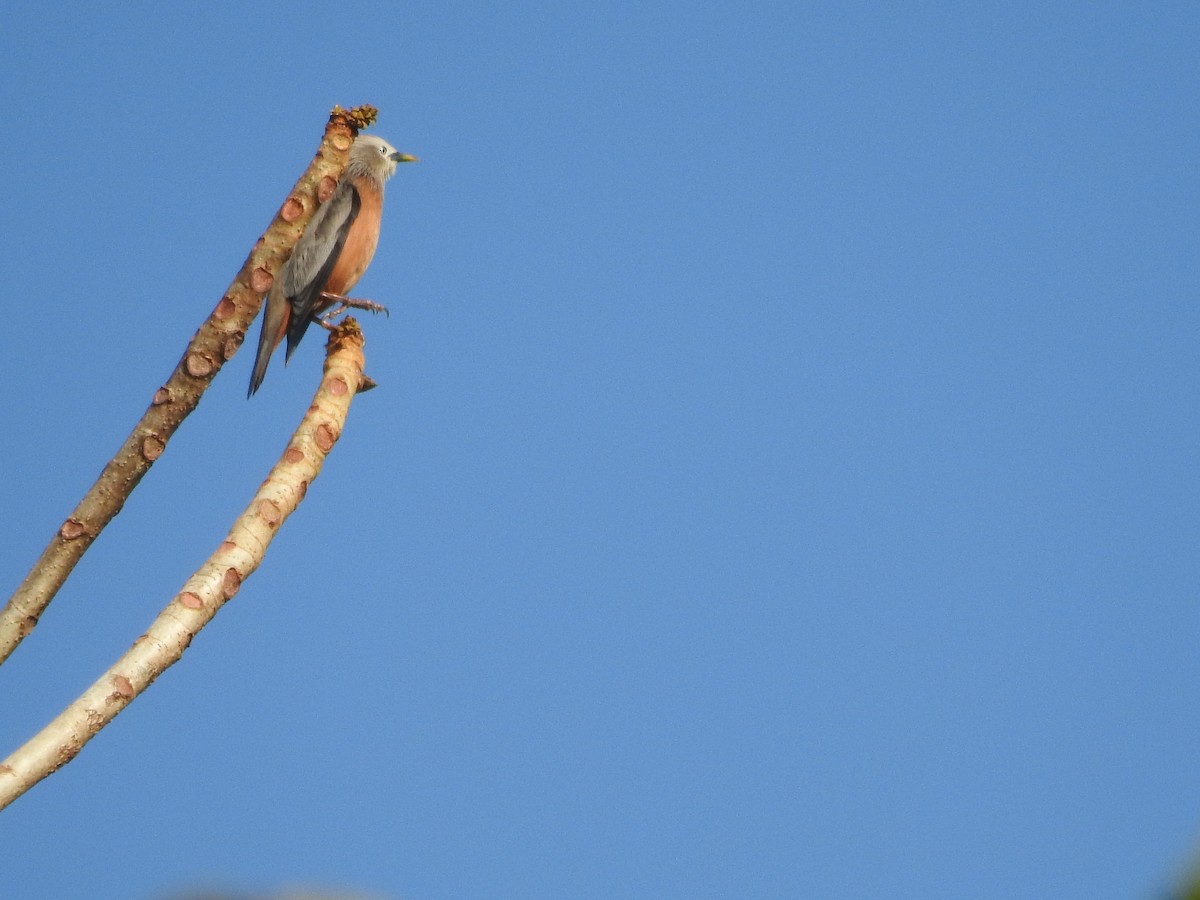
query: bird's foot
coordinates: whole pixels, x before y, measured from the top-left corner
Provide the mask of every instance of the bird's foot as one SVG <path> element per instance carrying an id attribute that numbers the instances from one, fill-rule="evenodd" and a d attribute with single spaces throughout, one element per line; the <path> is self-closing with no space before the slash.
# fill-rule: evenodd
<path id="1" fill-rule="evenodd" d="M 382 304 L 372 300 L 352 298 L 328 292 L 322 292 L 321 297 L 334 303 L 334 307 L 322 314 L 320 318 L 328 319 L 340 314 L 351 308 L 368 311 L 374 314 L 383 313 L 390 317 L 389 309 Z"/>

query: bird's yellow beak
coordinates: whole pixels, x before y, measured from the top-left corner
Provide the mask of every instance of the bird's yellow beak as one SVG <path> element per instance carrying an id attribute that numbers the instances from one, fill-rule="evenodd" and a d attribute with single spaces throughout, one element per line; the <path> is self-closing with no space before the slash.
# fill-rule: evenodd
<path id="1" fill-rule="evenodd" d="M 398 152 L 391 154 L 391 159 L 398 163 L 403 162 L 416 162 L 420 160 L 415 156 Z"/>

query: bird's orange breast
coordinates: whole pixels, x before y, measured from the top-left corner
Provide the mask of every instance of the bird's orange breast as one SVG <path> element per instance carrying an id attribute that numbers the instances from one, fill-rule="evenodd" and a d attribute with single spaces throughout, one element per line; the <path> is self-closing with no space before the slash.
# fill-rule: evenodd
<path id="1" fill-rule="evenodd" d="M 357 216 L 350 227 L 338 259 L 324 287 L 325 292 L 346 296 L 357 283 L 370 263 L 376 250 L 380 231 L 382 212 L 382 195 L 376 186 L 367 179 L 355 178 L 352 183 L 359 194 L 361 205 Z"/>

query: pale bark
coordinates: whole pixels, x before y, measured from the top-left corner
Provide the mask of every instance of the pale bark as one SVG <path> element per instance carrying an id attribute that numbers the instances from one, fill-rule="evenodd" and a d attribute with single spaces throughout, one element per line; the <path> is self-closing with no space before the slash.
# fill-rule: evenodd
<path id="1" fill-rule="evenodd" d="M 356 322 L 349 318 L 330 335 L 323 377 L 313 401 L 281 457 L 216 552 L 191 577 L 146 631 L 117 662 L 38 734 L 0 763 L 0 808 L 5 807 L 47 775 L 69 762 L 88 742 L 159 675 L 180 658 L 197 633 L 237 591 L 244 580 L 260 566 L 266 550 L 284 520 L 296 509 L 343 429 L 351 401 L 355 393 L 371 384 L 363 379 L 363 336 Z"/>
<path id="2" fill-rule="evenodd" d="M 42 555 L 0 613 L 0 664 L 8 657 L 23 638 L 33 630 L 39 618 L 89 546 L 120 509 L 140 480 L 159 456 L 183 419 L 193 411 L 216 373 L 239 349 L 277 270 L 290 253 L 319 203 L 330 195 L 346 162 L 357 129 L 373 123 L 377 111 L 369 106 L 346 111 L 335 106 L 313 162 L 298 181 L 269 228 L 256 243 L 236 278 L 191 340 L 171 377 L 154 393 L 149 408 L 79 504 L 59 528 Z"/>

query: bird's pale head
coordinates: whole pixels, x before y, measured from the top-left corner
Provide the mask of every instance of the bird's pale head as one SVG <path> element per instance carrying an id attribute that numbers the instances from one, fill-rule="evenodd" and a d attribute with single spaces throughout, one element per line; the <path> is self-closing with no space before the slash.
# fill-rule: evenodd
<path id="1" fill-rule="evenodd" d="M 399 152 L 388 142 L 374 135 L 360 134 L 356 139 L 351 149 L 346 171 L 351 176 L 359 175 L 373 178 L 381 184 L 393 175 L 399 163 L 418 161 L 415 156 Z"/>

